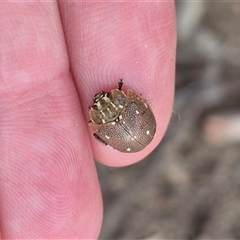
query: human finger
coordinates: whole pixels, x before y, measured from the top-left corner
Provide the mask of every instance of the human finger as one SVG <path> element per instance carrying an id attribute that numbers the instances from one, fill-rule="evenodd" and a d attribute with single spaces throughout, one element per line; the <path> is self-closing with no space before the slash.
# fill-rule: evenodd
<path id="1" fill-rule="evenodd" d="M 100 190 L 85 122 L 75 87 L 69 69 L 69 63 L 57 5 L 55 1 L 47 2 L 35 2 L 31 3 L 21 2 L 16 3 L 2 2 L 0 10 L 0 40 L 1 44 L 0 53 L 0 131 L 1 135 L 0 166 L 0 206 L 1 238 L 6 239 L 54 239 L 58 238 L 67 239 L 73 238 L 78 239 L 97 238 L 100 229 L 102 218 L 102 206 Z"/>

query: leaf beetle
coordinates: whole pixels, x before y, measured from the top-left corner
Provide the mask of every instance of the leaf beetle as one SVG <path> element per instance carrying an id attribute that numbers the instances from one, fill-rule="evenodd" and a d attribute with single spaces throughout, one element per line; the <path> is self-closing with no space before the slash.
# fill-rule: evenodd
<path id="1" fill-rule="evenodd" d="M 130 89 L 128 89 L 126 94 L 122 90 L 123 82 L 121 79 L 118 83 L 118 89 L 111 90 L 110 92 L 100 92 L 95 95 L 93 101 L 94 102 L 89 111 L 90 118 L 89 125 L 94 132 L 94 137 L 105 145 L 109 145 L 120 152 L 129 153 L 139 152 L 147 146 L 152 140 L 156 131 L 156 121 L 154 115 L 147 102 L 139 95 Z"/>

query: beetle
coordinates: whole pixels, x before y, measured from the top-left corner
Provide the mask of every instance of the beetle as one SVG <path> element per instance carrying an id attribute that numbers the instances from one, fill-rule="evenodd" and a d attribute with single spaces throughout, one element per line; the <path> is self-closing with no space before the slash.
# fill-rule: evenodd
<path id="1" fill-rule="evenodd" d="M 94 132 L 94 137 L 99 141 L 106 145 L 109 145 L 120 152 L 129 153 L 139 152 L 147 146 L 152 140 L 156 131 L 156 121 L 153 113 L 146 100 L 129 88 L 126 93 L 122 90 L 123 80 L 118 81 L 118 88 L 114 89 L 109 92 L 102 91 L 94 95 L 93 104 L 90 108 L 89 114 L 90 116 L 89 126 Z"/>

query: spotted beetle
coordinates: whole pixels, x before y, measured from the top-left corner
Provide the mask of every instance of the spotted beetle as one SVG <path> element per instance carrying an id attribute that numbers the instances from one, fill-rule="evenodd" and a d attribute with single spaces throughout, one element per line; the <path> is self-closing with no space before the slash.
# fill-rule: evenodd
<path id="1" fill-rule="evenodd" d="M 145 148 L 152 140 L 156 131 L 156 121 L 153 113 L 146 100 L 130 89 L 128 89 L 126 95 L 122 90 L 123 82 L 121 79 L 118 83 L 118 89 L 111 90 L 110 92 L 100 92 L 95 95 L 93 100 L 94 102 L 89 111 L 90 119 L 89 126 L 94 132 L 94 137 L 101 142 L 114 148 L 121 152 L 131 153 L 138 152 Z"/>

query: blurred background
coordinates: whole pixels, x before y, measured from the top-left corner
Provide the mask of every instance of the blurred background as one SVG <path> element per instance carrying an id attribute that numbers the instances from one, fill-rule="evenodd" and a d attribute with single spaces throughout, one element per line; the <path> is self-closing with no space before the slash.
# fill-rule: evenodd
<path id="1" fill-rule="evenodd" d="M 176 91 L 173 115 L 166 134 L 163 140 L 155 151 L 143 161 L 137 164 L 123 168 L 113 168 L 97 165 L 103 196 L 105 208 L 103 228 L 99 239 L 240 239 L 240 1 L 225 1 L 203 1 L 176 1 L 178 29 L 178 39 L 176 77 Z"/>

